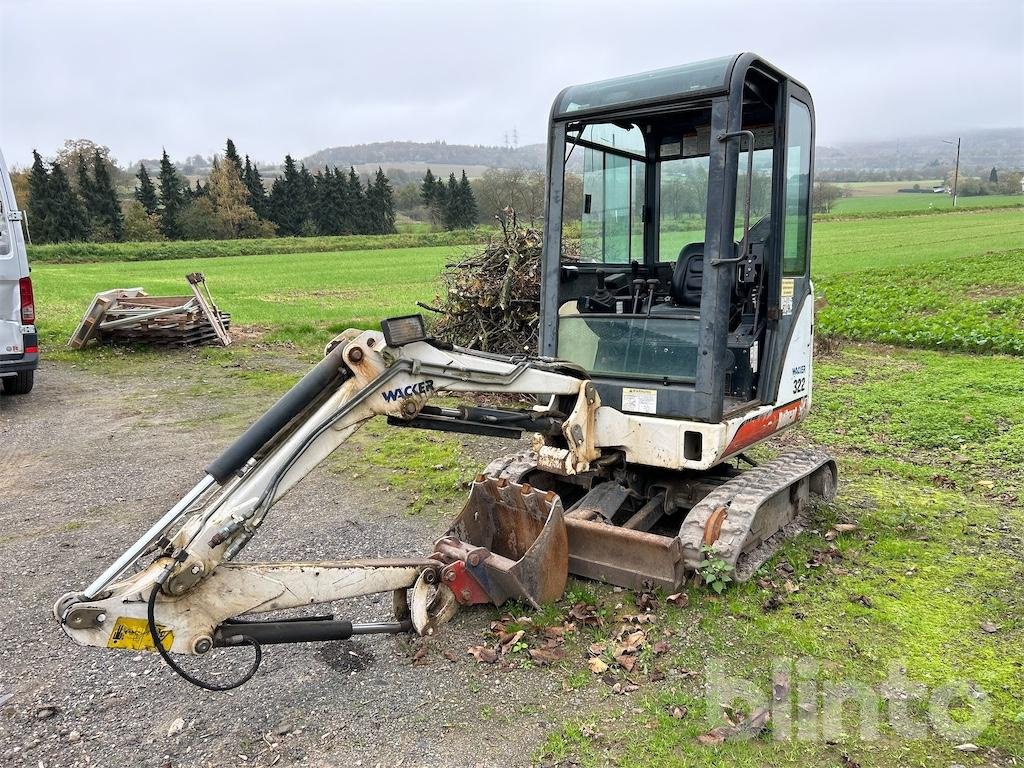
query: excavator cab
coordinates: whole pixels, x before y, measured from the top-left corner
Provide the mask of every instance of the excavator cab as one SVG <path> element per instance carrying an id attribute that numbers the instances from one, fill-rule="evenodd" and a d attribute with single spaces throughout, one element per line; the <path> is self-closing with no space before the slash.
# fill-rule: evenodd
<path id="1" fill-rule="evenodd" d="M 602 403 L 623 412 L 714 423 L 761 405 L 787 401 L 808 386 L 810 355 L 783 370 L 796 331 L 809 342 L 813 312 L 809 276 L 811 177 L 814 131 L 814 109 L 807 88 L 756 55 L 743 54 L 563 89 L 553 104 L 550 124 L 540 353 L 575 362 L 590 372 Z M 690 456 L 700 456 L 700 446 L 693 444 Z"/>

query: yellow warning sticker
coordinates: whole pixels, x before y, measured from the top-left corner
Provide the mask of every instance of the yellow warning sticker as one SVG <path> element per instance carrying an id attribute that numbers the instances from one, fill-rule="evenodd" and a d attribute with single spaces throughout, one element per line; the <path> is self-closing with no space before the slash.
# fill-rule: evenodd
<path id="1" fill-rule="evenodd" d="M 108 648 L 155 651 L 155 647 L 151 637 L 146 619 L 129 617 L 118 617 L 107 643 Z M 163 625 L 157 624 L 156 627 L 164 649 L 169 651 L 173 641 L 173 632 Z"/>
<path id="2" fill-rule="evenodd" d="M 780 297 L 793 297 L 795 290 L 795 278 L 783 278 L 781 285 Z"/>

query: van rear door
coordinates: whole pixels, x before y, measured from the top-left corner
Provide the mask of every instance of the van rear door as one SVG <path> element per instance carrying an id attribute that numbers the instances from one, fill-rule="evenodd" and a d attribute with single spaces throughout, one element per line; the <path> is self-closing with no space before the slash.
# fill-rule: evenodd
<path id="1" fill-rule="evenodd" d="M 2 154 L 0 154 L 0 361 L 22 356 L 24 352 L 21 305 L 22 279 L 28 277 L 29 271 L 21 228 L 13 191 Z"/>

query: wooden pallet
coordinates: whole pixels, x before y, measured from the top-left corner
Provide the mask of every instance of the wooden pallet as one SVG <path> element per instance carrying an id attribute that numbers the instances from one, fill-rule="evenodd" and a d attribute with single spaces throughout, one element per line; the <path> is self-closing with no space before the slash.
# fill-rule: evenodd
<path id="1" fill-rule="evenodd" d="M 184 346 L 218 344 L 226 346 L 232 342 L 229 332 L 230 314 L 218 310 L 201 273 L 190 273 L 186 278 L 192 291 L 191 295 L 177 296 L 147 296 L 141 288 L 115 289 L 96 294 L 68 345 L 76 349 L 83 348 L 90 340 L 119 344 L 146 344 L 158 346 Z"/>

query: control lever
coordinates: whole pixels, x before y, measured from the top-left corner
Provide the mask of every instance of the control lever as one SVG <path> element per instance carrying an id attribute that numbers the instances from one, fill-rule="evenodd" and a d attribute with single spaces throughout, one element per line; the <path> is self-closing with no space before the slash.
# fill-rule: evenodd
<path id="1" fill-rule="evenodd" d="M 655 301 L 656 291 L 659 281 L 654 278 L 647 279 L 648 295 L 646 314 L 649 318 Z"/>
<path id="2" fill-rule="evenodd" d="M 639 314 L 642 303 L 643 290 L 645 283 L 644 279 L 637 278 L 632 281 L 633 290 L 632 301 L 632 314 Z"/>

